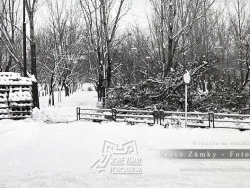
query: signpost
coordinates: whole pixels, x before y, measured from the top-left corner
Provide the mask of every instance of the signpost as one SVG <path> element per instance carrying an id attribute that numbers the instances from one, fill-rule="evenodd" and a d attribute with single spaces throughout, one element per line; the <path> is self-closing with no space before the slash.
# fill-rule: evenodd
<path id="1" fill-rule="evenodd" d="M 187 101 L 187 90 L 188 88 L 187 87 L 191 80 L 191 78 L 190 73 L 186 70 L 184 75 L 183 78 L 185 85 L 185 127 L 187 127 L 187 104 L 188 106 Z"/>

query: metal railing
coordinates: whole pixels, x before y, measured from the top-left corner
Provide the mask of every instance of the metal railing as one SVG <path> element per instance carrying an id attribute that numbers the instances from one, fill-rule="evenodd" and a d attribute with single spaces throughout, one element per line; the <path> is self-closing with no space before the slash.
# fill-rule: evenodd
<path id="1" fill-rule="evenodd" d="M 86 119 L 97 121 L 110 121 L 110 120 L 118 122 L 127 122 L 131 124 L 136 123 L 143 123 L 154 124 L 158 123 L 158 117 L 156 116 L 155 115 L 154 111 L 142 110 L 134 110 L 118 109 L 114 108 L 110 109 L 90 109 L 77 107 L 76 111 L 77 113 L 77 120 Z"/>
<path id="2" fill-rule="evenodd" d="M 185 112 L 180 112 L 157 110 L 152 111 L 148 110 L 134 110 L 118 109 L 114 108 L 110 109 L 90 109 L 77 107 L 76 111 L 77 113 L 77 120 L 86 119 L 97 121 L 114 121 L 118 122 L 139 123 L 147 123 L 151 125 L 158 124 L 162 125 L 166 127 L 170 124 L 176 124 L 183 125 L 185 120 Z M 204 113 L 200 112 L 188 112 L 187 121 L 187 127 L 214 128 L 227 128 L 243 130 L 250 130 L 250 115 L 242 114 L 229 114 L 208 112 Z"/>

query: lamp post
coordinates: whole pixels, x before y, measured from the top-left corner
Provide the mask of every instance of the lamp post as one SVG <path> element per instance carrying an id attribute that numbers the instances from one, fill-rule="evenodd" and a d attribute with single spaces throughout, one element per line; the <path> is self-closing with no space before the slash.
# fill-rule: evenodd
<path id="1" fill-rule="evenodd" d="M 135 56 L 137 52 L 137 48 L 133 47 L 132 49 L 131 47 L 131 50 L 133 54 L 133 66 L 132 64 L 133 70 L 133 82 L 135 83 L 136 82 L 135 69 Z"/>
<path id="2" fill-rule="evenodd" d="M 149 78 L 149 67 L 150 69 L 149 64 L 149 60 L 152 58 L 150 56 L 146 56 L 147 62 L 147 78 Z"/>
<path id="3" fill-rule="evenodd" d="M 187 92 L 188 88 L 187 87 L 191 80 L 191 78 L 190 74 L 186 69 L 184 76 L 183 74 L 183 78 L 185 85 L 185 127 L 187 127 L 187 104 L 188 106 L 187 101 Z"/>

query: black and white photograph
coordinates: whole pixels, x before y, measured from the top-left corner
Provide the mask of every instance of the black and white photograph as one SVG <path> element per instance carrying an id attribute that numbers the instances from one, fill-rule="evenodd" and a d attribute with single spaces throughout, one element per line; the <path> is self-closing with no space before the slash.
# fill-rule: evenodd
<path id="1" fill-rule="evenodd" d="M 250 12 L 250 0 L 0 0 L 0 188 L 237 188 L 246 188 L 250 186 Z"/>

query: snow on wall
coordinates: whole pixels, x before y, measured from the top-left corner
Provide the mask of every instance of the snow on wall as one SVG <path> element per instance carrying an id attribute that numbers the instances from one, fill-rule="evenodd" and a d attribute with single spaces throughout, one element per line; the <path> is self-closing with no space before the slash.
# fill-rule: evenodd
<path id="1" fill-rule="evenodd" d="M 32 94 L 31 92 L 32 78 L 22 77 L 19 73 L 7 72 L 0 72 L 0 119 L 11 118 L 22 118 L 31 117 L 32 111 Z"/>
<path id="2" fill-rule="evenodd" d="M 7 72 L 0 72 L 0 85 L 21 85 L 19 86 L 24 85 L 32 85 L 32 78 L 22 77 L 21 77 L 19 73 Z"/>

